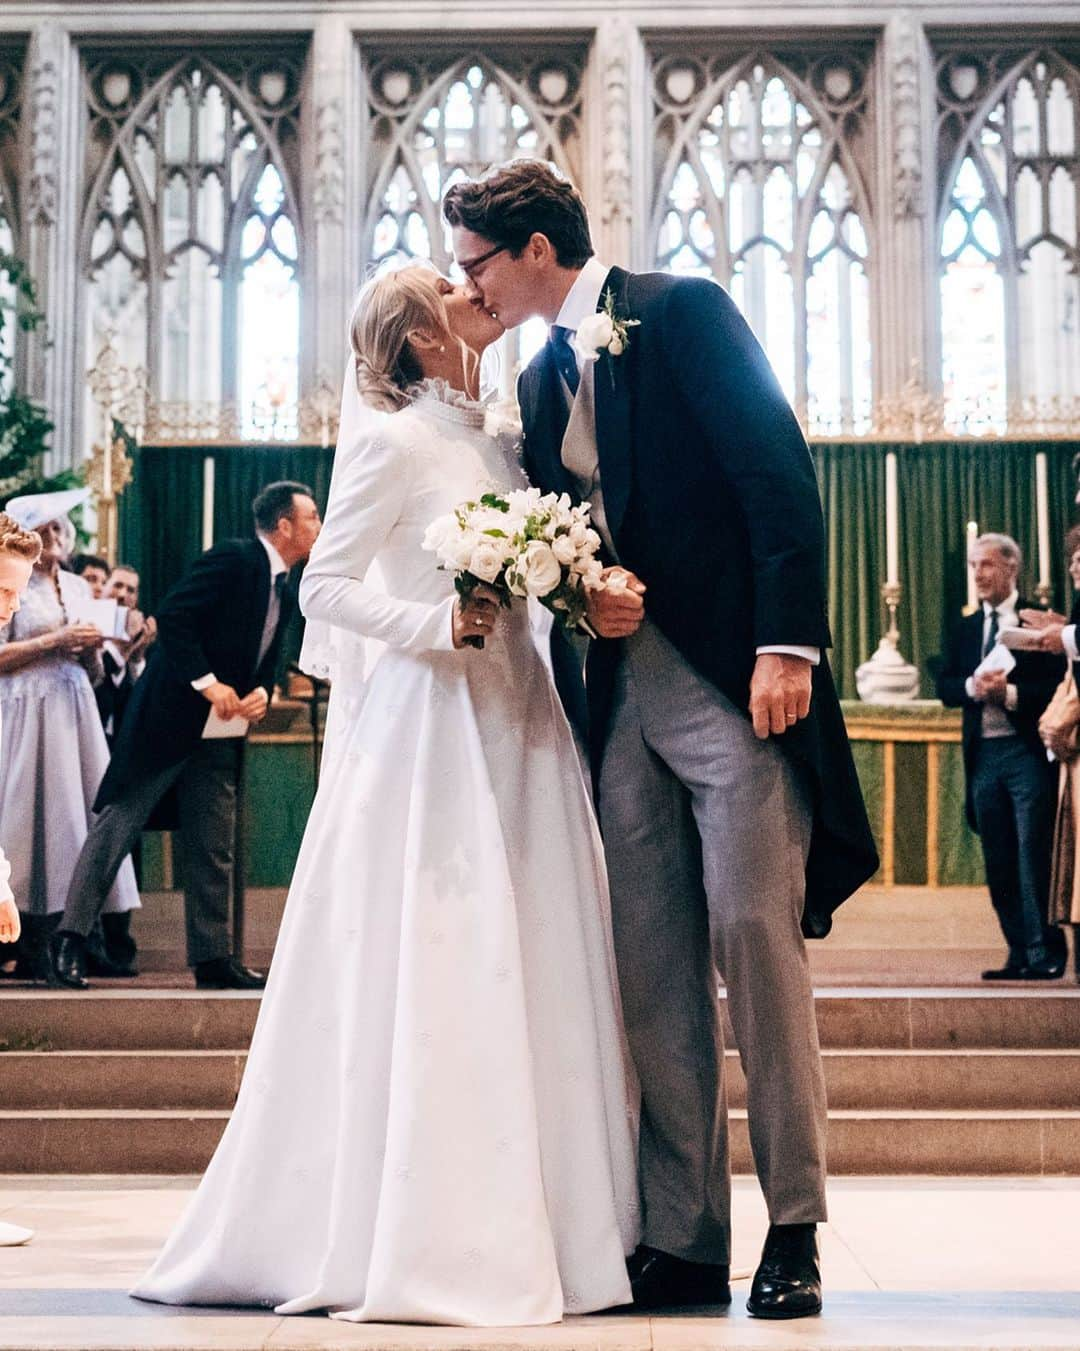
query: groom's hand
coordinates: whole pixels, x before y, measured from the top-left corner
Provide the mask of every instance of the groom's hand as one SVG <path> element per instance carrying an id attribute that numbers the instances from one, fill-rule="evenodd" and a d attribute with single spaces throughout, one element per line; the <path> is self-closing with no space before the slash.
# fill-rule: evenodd
<path id="1" fill-rule="evenodd" d="M 750 685 L 750 709 L 755 735 L 762 740 L 771 734 L 780 735 L 809 713 L 811 698 L 812 663 L 806 659 L 791 655 L 772 653 L 762 653 L 757 657 Z"/>
<path id="2" fill-rule="evenodd" d="M 603 570 L 602 579 L 610 585 L 587 593 L 587 619 L 596 634 L 603 638 L 615 639 L 629 637 L 637 631 L 644 617 L 644 595 L 647 588 L 635 575 L 624 568 L 613 567 Z"/>

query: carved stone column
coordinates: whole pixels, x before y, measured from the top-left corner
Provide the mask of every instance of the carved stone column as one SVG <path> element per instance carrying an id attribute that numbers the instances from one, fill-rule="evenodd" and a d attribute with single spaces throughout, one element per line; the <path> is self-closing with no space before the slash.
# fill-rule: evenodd
<path id="1" fill-rule="evenodd" d="M 622 18 L 603 19 L 597 27 L 586 99 L 590 153 L 588 157 L 589 173 L 584 189 L 589 206 L 595 246 L 601 260 L 626 267 L 636 266 L 634 219 L 643 220 L 634 196 L 640 185 L 636 167 L 636 154 L 641 144 L 637 113 L 641 105 L 642 59 L 640 39 L 635 27 Z"/>
<path id="2" fill-rule="evenodd" d="M 322 379 L 339 385 L 346 349 L 346 323 L 359 278 L 357 239 L 357 207 L 361 192 L 359 149 L 355 111 L 358 101 L 359 64 L 352 33 L 343 16 L 325 13 L 316 20 L 311 52 L 304 124 L 308 177 L 305 185 L 306 229 L 305 297 L 301 365 L 302 391 L 309 391 Z"/>
<path id="3" fill-rule="evenodd" d="M 76 367 L 77 354 L 78 226 L 82 175 L 79 148 L 80 88 L 78 55 L 68 32 L 54 21 L 46 21 L 34 32 L 29 43 L 24 111 L 29 178 L 24 217 L 26 261 L 37 283 L 47 329 L 28 337 L 26 373 L 28 393 L 44 404 L 55 426 L 44 470 L 49 473 L 80 464 L 84 456 L 80 433 L 84 386 Z"/>
<path id="4" fill-rule="evenodd" d="M 881 50 L 881 105 L 891 112 L 880 120 L 879 150 L 877 255 L 880 272 L 877 292 L 879 301 L 875 340 L 877 354 L 877 399 L 894 403 L 914 378 L 924 386 L 931 376 L 936 272 L 933 253 L 934 194 L 932 168 L 933 95 L 928 51 L 923 30 L 910 10 L 896 12 L 886 27 Z"/>

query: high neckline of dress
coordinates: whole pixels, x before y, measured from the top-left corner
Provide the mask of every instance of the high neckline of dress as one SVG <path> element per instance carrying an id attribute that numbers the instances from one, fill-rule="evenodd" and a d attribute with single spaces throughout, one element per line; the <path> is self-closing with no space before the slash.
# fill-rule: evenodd
<path id="1" fill-rule="evenodd" d="M 480 428 L 484 427 L 489 399 L 472 400 L 462 391 L 454 388 L 443 378 L 426 378 L 411 386 L 408 392 L 413 406 L 422 407 L 450 421 L 469 427 Z"/>

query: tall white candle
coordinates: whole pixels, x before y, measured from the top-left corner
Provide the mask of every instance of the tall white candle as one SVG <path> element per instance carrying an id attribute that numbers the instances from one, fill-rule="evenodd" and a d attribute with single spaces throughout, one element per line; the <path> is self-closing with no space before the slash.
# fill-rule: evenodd
<path id="1" fill-rule="evenodd" d="M 977 606 L 977 599 L 973 569 L 970 565 L 970 558 L 973 545 L 978 535 L 978 525 L 976 521 L 968 521 L 966 528 L 965 559 L 967 606 L 969 610 L 974 610 Z"/>
<path id="2" fill-rule="evenodd" d="M 202 522 L 202 544 L 204 551 L 212 547 L 214 542 L 215 473 L 215 467 L 213 457 L 206 456 L 203 463 L 203 499 Z"/>
<path id="3" fill-rule="evenodd" d="M 1038 452 L 1035 459 L 1038 560 L 1038 576 L 1040 588 L 1050 588 L 1050 545 L 1047 467 L 1047 455 L 1043 452 Z"/>
<path id="4" fill-rule="evenodd" d="M 898 553 L 898 506 L 897 457 L 895 452 L 889 451 L 886 456 L 886 580 L 888 584 L 894 585 L 899 583 Z"/>

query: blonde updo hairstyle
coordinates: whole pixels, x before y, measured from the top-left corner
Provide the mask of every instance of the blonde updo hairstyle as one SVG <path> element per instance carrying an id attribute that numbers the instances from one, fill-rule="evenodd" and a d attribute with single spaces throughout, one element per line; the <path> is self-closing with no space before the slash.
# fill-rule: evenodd
<path id="1" fill-rule="evenodd" d="M 435 272 L 413 265 L 369 280 L 361 290 L 351 319 L 350 338 L 356 365 L 358 392 L 366 404 L 381 411 L 395 412 L 409 403 L 407 390 L 423 378 L 422 367 L 409 342 L 410 334 L 421 331 L 455 341 L 449 331 L 444 300 L 435 285 Z"/>
<path id="2" fill-rule="evenodd" d="M 42 551 L 42 538 L 38 532 L 23 529 L 14 518 L 0 510 L 0 554 L 19 558 L 32 564 L 36 564 Z"/>

